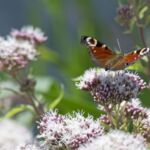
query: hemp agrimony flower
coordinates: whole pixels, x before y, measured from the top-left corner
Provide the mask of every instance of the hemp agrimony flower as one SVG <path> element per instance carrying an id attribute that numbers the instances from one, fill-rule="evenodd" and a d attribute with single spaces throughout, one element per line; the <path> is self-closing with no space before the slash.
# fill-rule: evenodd
<path id="1" fill-rule="evenodd" d="M 26 67 L 29 62 L 35 60 L 37 55 L 37 51 L 33 45 L 27 41 L 19 41 L 16 39 L 12 37 L 7 37 L 7 39 L 5 39 L 1 37 L 0 40 L 0 71 L 10 71 L 14 69 L 20 69 Z"/>
<path id="2" fill-rule="evenodd" d="M 117 130 L 112 130 L 106 134 L 101 136 L 96 139 L 91 140 L 93 141 L 88 142 L 80 147 L 79 148 L 78 150 L 146 150 L 147 148 L 147 146 L 143 137 L 139 135 L 135 135 L 127 133 Z"/>
<path id="3" fill-rule="evenodd" d="M 123 101 L 128 101 L 133 98 L 136 98 L 141 89 L 145 88 L 145 83 L 138 75 L 125 71 L 120 70 L 118 71 L 107 71 L 103 69 L 89 69 L 91 70 L 87 70 L 82 76 L 78 78 L 76 82 L 76 86 L 80 89 L 85 90 L 90 92 L 96 102 L 100 104 L 105 106 L 111 104 L 115 104 L 120 103 Z"/>
<path id="4" fill-rule="evenodd" d="M 113 107 L 110 111 L 109 113 L 105 110 L 103 111 L 107 113 L 101 116 L 100 117 L 100 124 L 106 129 L 104 130 L 108 130 L 112 128 L 114 129 L 118 129 L 126 131 L 130 131 L 132 133 L 137 134 L 135 135 L 139 134 L 144 137 L 147 141 L 150 141 L 150 119 L 149 121 L 150 115 L 150 110 L 147 108 L 142 107 L 138 99 L 132 99 L 132 101 L 130 102 L 124 101 L 118 105 L 118 104 L 114 106 Z"/>
<path id="5" fill-rule="evenodd" d="M 88 116 L 86 119 L 81 113 L 75 113 L 72 115 L 61 115 L 56 111 L 50 111 L 43 116 L 41 122 L 40 120 L 38 128 L 40 131 L 40 135 L 37 137 L 44 139 L 43 144 L 43 145 L 47 145 L 52 149 L 54 149 L 66 147 L 72 149 L 76 149 L 81 145 L 91 140 L 92 139 L 102 135 L 103 134 L 103 130 L 101 126 L 100 125 L 98 120 L 96 121 L 93 120 L 92 116 Z"/>
<path id="6" fill-rule="evenodd" d="M 124 111 L 124 115 L 129 118 L 134 119 L 134 120 L 137 119 L 139 120 L 141 117 L 142 120 L 148 117 L 148 115 L 146 109 L 144 109 L 144 108 L 140 106 L 136 106 L 129 102 L 124 102 L 121 104 L 121 108 L 122 107 Z"/>
<path id="7" fill-rule="evenodd" d="M 28 27 L 23 27 L 20 31 L 16 29 L 13 29 L 11 33 L 7 37 L 7 38 L 0 37 L 0 71 L 10 71 L 25 68 L 28 64 L 31 61 L 35 60 L 37 57 L 38 53 L 36 47 L 37 44 L 40 44 L 46 41 L 47 37 L 45 37 L 43 32 L 38 28 L 34 28 L 31 26 L 26 26 Z"/>
<path id="8" fill-rule="evenodd" d="M 20 39 L 27 40 L 34 44 L 41 44 L 47 40 L 47 38 L 44 34 L 41 29 L 36 27 L 35 29 L 33 26 L 25 26 L 23 27 L 19 30 L 17 29 L 13 29 L 11 32 L 11 36 L 16 37 L 14 38 Z"/>
<path id="9" fill-rule="evenodd" d="M 139 132 L 149 143 L 150 141 L 150 120 L 146 119 L 141 121 L 143 122 L 140 124 L 142 124 Z"/>
<path id="10" fill-rule="evenodd" d="M 122 4 L 117 10 L 117 15 L 116 20 L 122 25 L 127 25 L 127 27 L 133 18 L 134 16 L 133 6 L 128 4 Z"/>

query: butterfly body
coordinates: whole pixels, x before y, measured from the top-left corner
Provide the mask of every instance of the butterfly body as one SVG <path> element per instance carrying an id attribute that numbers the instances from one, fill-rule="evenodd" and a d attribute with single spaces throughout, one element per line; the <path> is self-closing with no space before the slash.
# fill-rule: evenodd
<path id="1" fill-rule="evenodd" d="M 100 42 L 94 38 L 87 36 L 82 36 L 81 39 L 81 43 L 85 44 L 89 49 L 89 52 L 92 58 L 96 64 L 97 64 L 101 67 L 107 69 L 116 70 L 120 70 L 125 68 L 135 62 L 143 56 L 148 54 L 149 52 L 150 54 L 150 50 L 149 48 L 145 48 L 137 50 L 127 54 L 119 53 L 117 53 L 113 51 L 108 47 L 104 44 Z"/>

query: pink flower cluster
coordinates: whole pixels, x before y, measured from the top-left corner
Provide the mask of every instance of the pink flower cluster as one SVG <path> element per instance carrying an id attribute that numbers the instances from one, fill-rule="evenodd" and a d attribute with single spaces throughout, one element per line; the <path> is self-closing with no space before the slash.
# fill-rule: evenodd
<path id="1" fill-rule="evenodd" d="M 33 42 L 33 40 L 37 41 L 41 43 L 45 41 L 46 39 L 46 38 L 41 30 L 37 28 L 34 29 L 33 27 L 23 27 L 20 31 L 18 30 L 13 30 L 6 38 L 2 37 L 0 37 L 0 71 L 10 71 L 25 68 L 29 62 L 35 60 L 38 54 L 36 47 L 37 42 Z M 26 38 L 25 38 L 22 36 L 19 37 L 19 33 L 21 36 L 23 33 Z"/>
<path id="2" fill-rule="evenodd" d="M 22 30 L 13 29 L 11 32 L 11 36 L 16 37 L 14 38 L 20 39 L 27 40 L 34 44 L 40 44 L 46 41 L 47 39 L 47 38 L 41 30 L 40 28 L 35 28 L 32 26 L 25 26 L 20 29 Z"/>
<path id="3" fill-rule="evenodd" d="M 70 149 L 74 150 L 78 148 L 81 145 L 92 139 L 102 135 L 103 134 L 103 130 L 101 126 L 100 125 L 98 120 L 96 121 L 93 120 L 92 116 L 88 116 L 86 119 L 81 113 L 75 113 L 72 115 L 61 115 L 56 111 L 50 111 L 43 116 L 41 122 L 40 120 L 39 125 L 38 127 L 40 131 L 40 133 L 39 138 L 44 139 L 44 145 L 47 145 L 53 149 L 57 149 L 64 147 L 68 147 L 68 149 Z"/>
<path id="4" fill-rule="evenodd" d="M 104 106 L 111 104 L 115 104 L 120 103 L 123 101 L 128 101 L 133 98 L 136 98 L 141 89 L 145 88 L 145 83 L 138 75 L 125 71 L 120 70 L 116 71 L 106 71 L 103 69 L 94 69 L 96 68 L 88 70 L 87 70 L 82 76 L 78 78 L 76 82 L 76 86 L 80 89 L 85 90 L 90 92 L 93 97 L 95 101 Z"/>

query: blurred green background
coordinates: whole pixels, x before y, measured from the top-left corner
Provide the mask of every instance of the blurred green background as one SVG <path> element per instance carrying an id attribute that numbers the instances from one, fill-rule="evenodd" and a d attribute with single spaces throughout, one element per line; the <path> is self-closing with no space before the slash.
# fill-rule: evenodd
<path id="1" fill-rule="evenodd" d="M 0 33 L 3 37 L 8 34 L 12 28 L 16 28 L 20 29 L 23 25 L 32 25 L 36 27 L 40 27 L 45 33 L 48 38 L 47 43 L 39 48 L 41 55 L 38 61 L 33 64 L 32 74 L 37 77 L 38 83 L 37 91 L 37 95 L 42 93 L 42 96 L 44 100 L 42 103 L 46 103 L 48 104 L 52 102 L 56 99 L 62 100 L 56 106 L 63 113 L 69 112 L 73 110 L 82 110 L 91 114 L 98 117 L 100 112 L 95 108 L 97 107 L 93 101 L 91 96 L 86 92 L 77 89 L 74 84 L 73 79 L 77 77 L 82 74 L 88 68 L 96 66 L 91 60 L 89 56 L 86 48 L 80 44 L 80 39 L 81 35 L 88 35 L 96 37 L 103 42 L 114 49 L 118 49 L 117 38 L 121 46 L 121 48 L 124 52 L 128 52 L 133 49 L 135 49 L 137 45 L 142 46 L 139 35 L 135 38 L 134 42 L 131 35 L 127 34 L 123 34 L 123 28 L 118 25 L 115 20 L 116 12 L 118 5 L 117 1 L 103 0 L 73 0 L 66 0 L 62 1 L 58 0 L 12 0 L 14 1 L 6 0 L 0 0 L 0 16 L 1 20 L 0 27 Z M 150 106 L 149 94 L 149 90 L 143 92 L 140 96 L 143 101 L 144 105 Z M 138 72 L 148 81 L 148 77 L 146 77 L 142 71 Z M 63 92 L 61 92 L 60 85 L 64 87 Z M 148 36 L 149 31 L 147 30 L 146 36 Z M 64 95 L 62 94 L 64 91 Z"/>

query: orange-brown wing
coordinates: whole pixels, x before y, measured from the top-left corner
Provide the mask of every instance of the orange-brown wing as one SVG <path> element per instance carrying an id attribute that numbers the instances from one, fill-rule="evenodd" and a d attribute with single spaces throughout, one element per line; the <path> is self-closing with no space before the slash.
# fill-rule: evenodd
<path id="1" fill-rule="evenodd" d="M 114 70 L 124 69 L 125 68 L 132 64 L 142 57 L 148 54 L 149 52 L 150 54 L 150 49 L 148 48 L 143 48 L 138 50 L 137 50 L 127 54 L 123 56 L 118 57 L 114 63 L 113 64 L 113 65 L 111 69 Z"/>
<path id="2" fill-rule="evenodd" d="M 128 64 L 126 65 L 129 65 L 133 63 L 142 57 L 149 54 L 147 53 L 150 53 L 150 48 L 143 48 L 138 50 L 137 50 L 125 55 L 124 57 L 124 61 Z"/>
<path id="3" fill-rule="evenodd" d="M 100 47 L 97 47 L 99 46 L 90 49 L 90 53 L 92 58 L 96 63 L 102 67 L 110 68 L 112 64 L 112 60 L 116 57 L 116 53 L 115 53 L 105 45 L 104 45 Z"/>
<path id="4" fill-rule="evenodd" d="M 99 65 L 104 68 L 110 68 L 112 64 L 111 62 L 113 58 L 114 59 L 115 58 L 117 54 L 114 52 L 104 44 L 100 42 L 94 38 L 87 36 L 82 36 L 81 39 L 81 43 L 85 44 L 90 50 L 90 54 L 93 60 Z"/>

